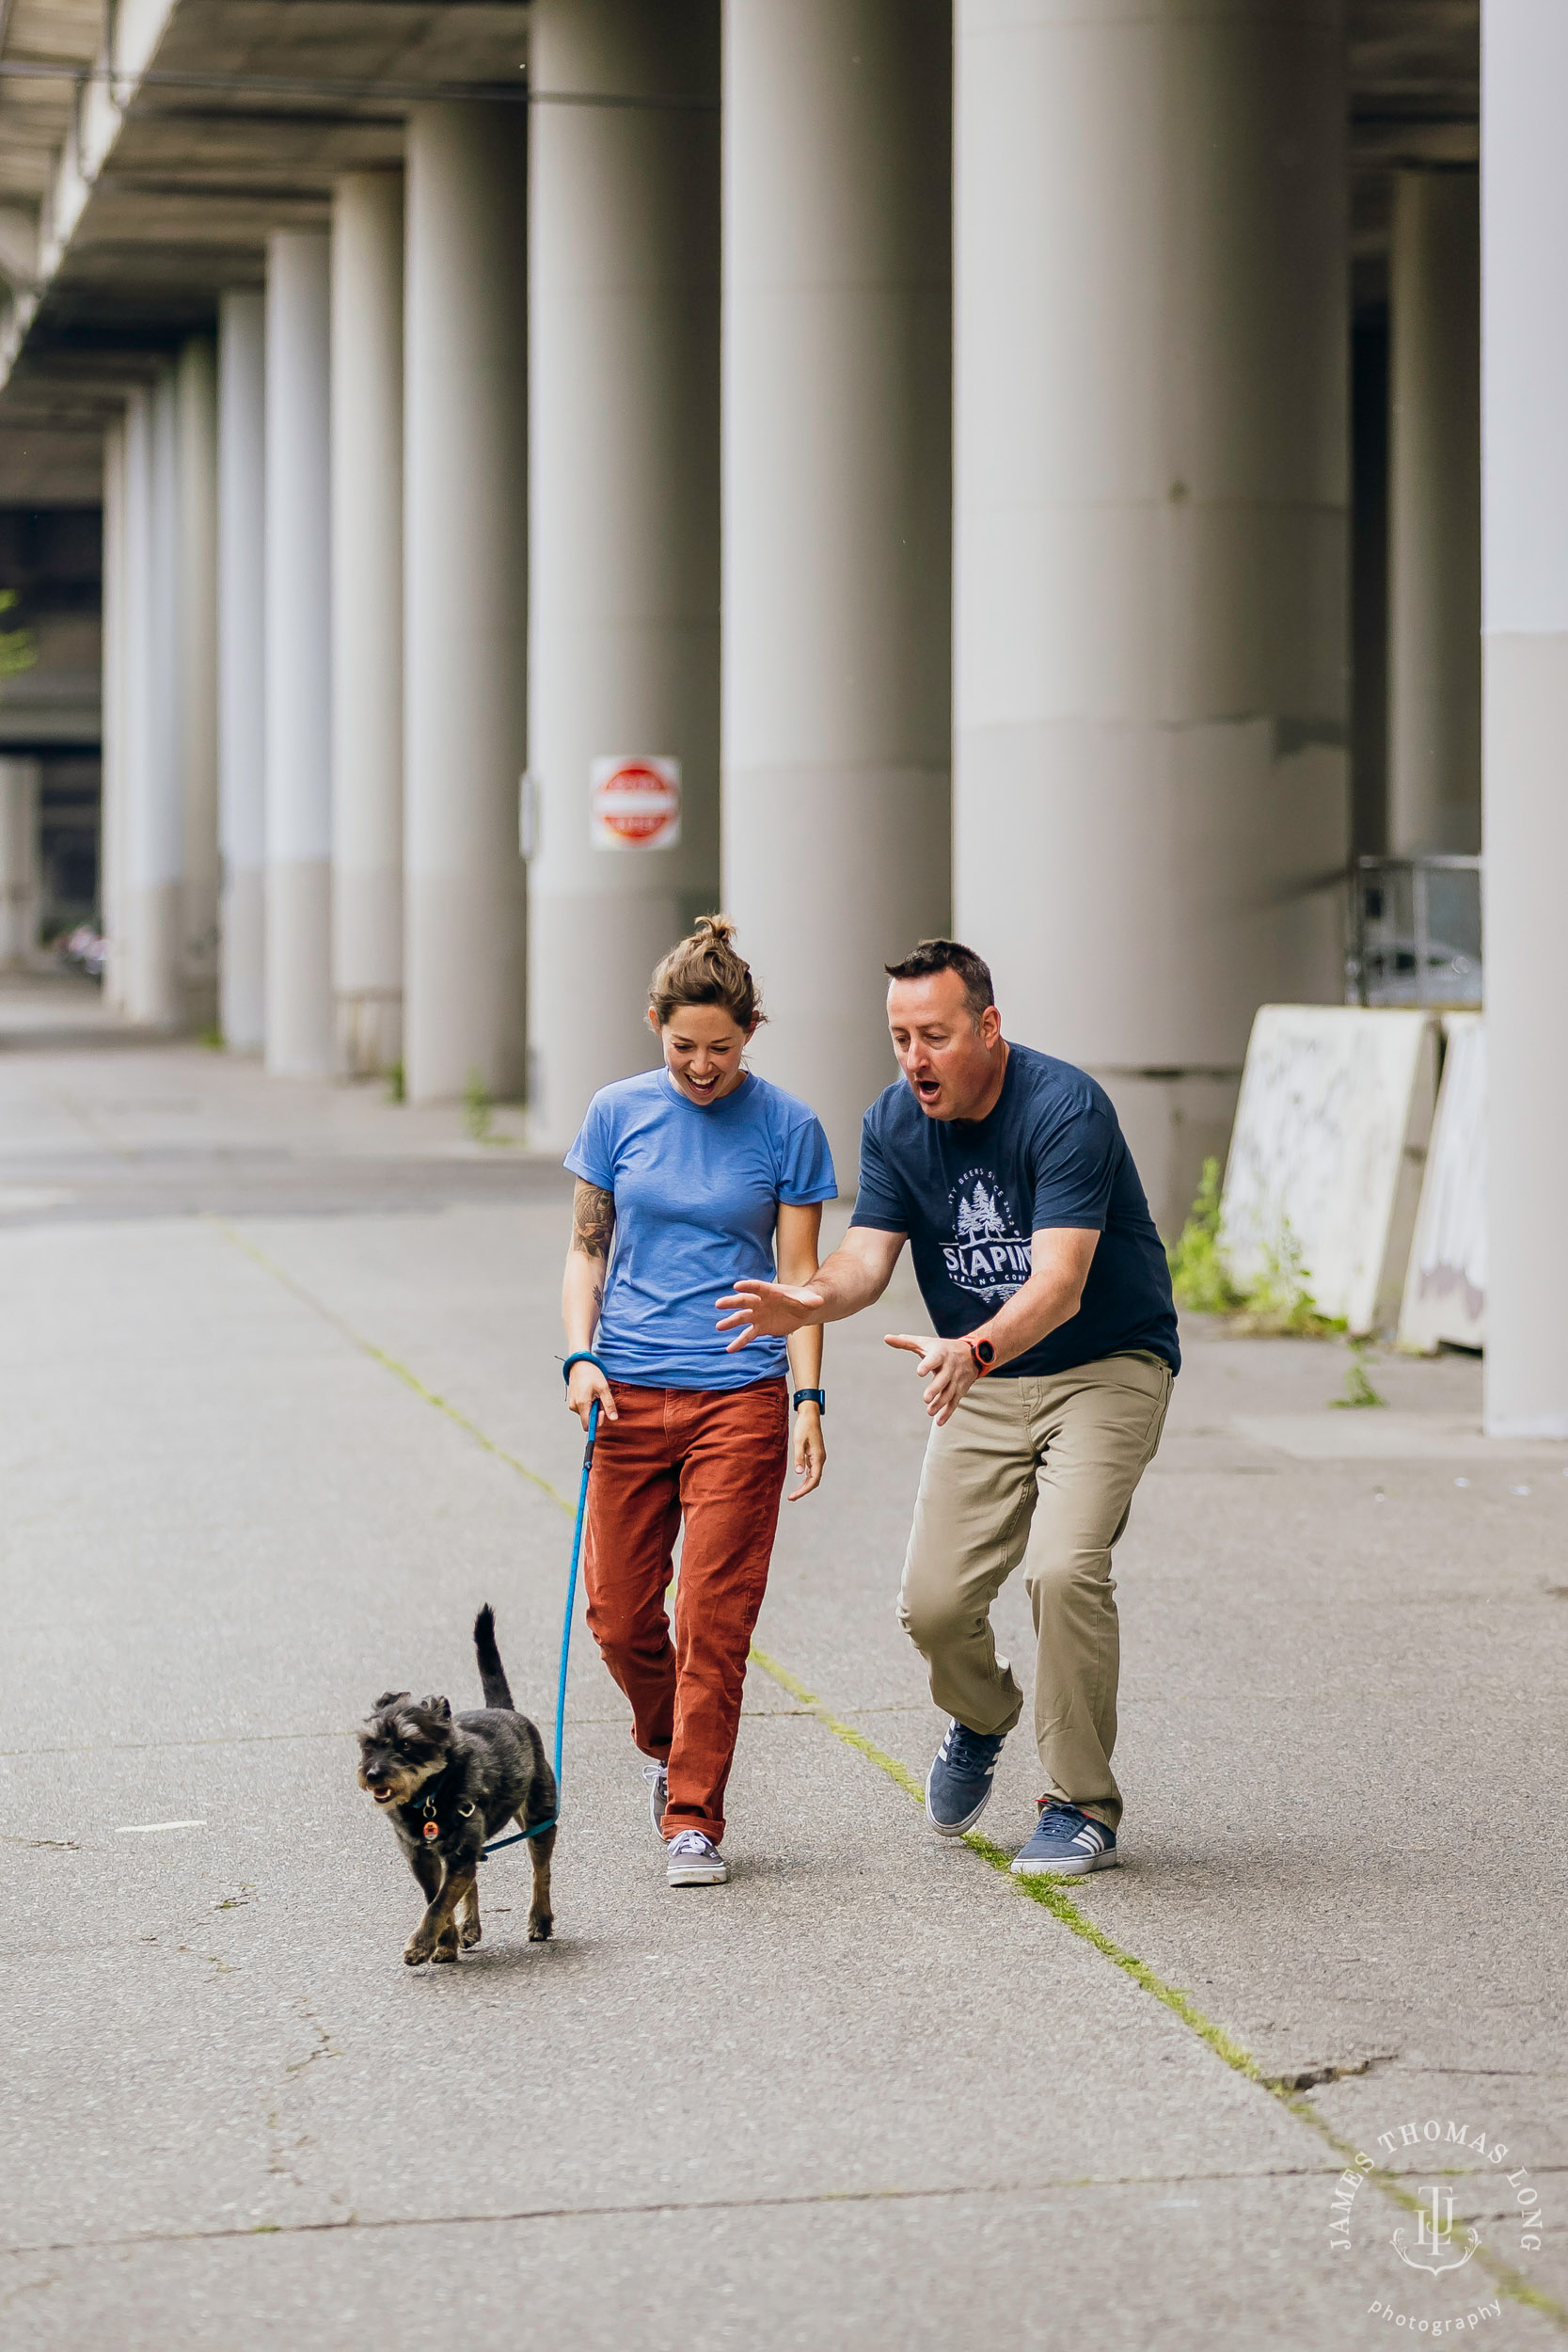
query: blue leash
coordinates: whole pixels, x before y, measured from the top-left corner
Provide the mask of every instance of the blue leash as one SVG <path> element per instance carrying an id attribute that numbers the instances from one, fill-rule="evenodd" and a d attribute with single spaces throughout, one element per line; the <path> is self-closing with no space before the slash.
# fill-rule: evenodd
<path id="1" fill-rule="evenodd" d="M 554 1739 L 553 1768 L 559 1806 L 568 1663 L 588 1489 L 599 1416 L 599 1402 L 595 1397 L 591 1407 L 576 1517 L 561 1652 Z M 490 1842 L 483 1849 L 482 1860 L 512 1844 L 531 1840 L 557 1825 L 560 1813 L 528 1829 Z M 603 1374 L 606 1368 L 591 1351 L 580 1351 L 566 1358 L 562 1372 L 568 1380 L 572 1367 L 578 1361 L 588 1361 Z"/>

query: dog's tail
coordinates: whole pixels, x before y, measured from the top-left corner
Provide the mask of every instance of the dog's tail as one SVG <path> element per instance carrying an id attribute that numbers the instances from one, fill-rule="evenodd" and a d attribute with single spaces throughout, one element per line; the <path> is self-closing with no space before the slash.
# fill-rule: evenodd
<path id="1" fill-rule="evenodd" d="M 493 1609 L 487 1602 L 480 1610 L 474 1624 L 474 1639 L 481 1677 L 484 1704 L 487 1708 L 516 1711 L 496 1641 Z"/>

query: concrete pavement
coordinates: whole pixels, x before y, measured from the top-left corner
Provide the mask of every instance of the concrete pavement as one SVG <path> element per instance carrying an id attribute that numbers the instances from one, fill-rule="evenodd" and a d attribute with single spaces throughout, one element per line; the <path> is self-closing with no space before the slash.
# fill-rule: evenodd
<path id="1" fill-rule="evenodd" d="M 729 1888 L 668 1894 L 618 1696 L 578 1630 L 552 1946 L 523 1942 L 524 1865 L 488 1865 L 484 1943 L 452 1971 L 404 1969 L 414 1885 L 354 1782 L 353 1724 L 388 1684 L 477 1698 L 467 1624 L 489 1597 L 518 1697 L 548 1730 L 567 1537 L 578 1441 L 561 1403 L 555 1310 L 566 1190 L 552 1170 L 367 1091 L 286 1087 L 199 1048 L 95 1040 L 87 1017 L 50 1035 L 0 999 L 0 1549 L 8 1974 L 0 2344 L 136 2347 L 545 2343 L 576 2346 L 1358 2346 L 1438 2329 L 1524 2347 L 1560 2341 L 1568 2295 L 1560 1951 L 1568 1452 L 1472 1440 L 1478 1375 L 1464 1359 L 1379 1365 L 1389 1414 L 1328 1412 L 1346 1363 L 1338 1347 L 1193 1334 L 1166 1438 L 1122 1546 L 1124 1866 L 1043 1908 L 982 1854 L 931 1839 L 895 1773 L 922 1773 L 940 1726 L 891 1608 L 924 1430 L 913 1378 L 879 1333 L 920 1325 L 912 1286 L 828 1341 L 830 1470 L 822 1494 L 786 1512 L 733 1788 Z M 1375 2180 L 1333 2204 L 1355 2149 L 1391 2165 L 1412 2203 L 1434 2185 L 1481 2233 L 1478 2254 L 1439 2278 L 1402 2263 L 1423 2225 Z M 1006 1851 L 1027 1833 L 1036 1768 L 1015 1736 L 984 1829 Z M 1520 2249 L 1525 2189 L 1546 2212 L 1542 2250 Z M 1027 1655 L 1022 1588 L 1001 1608 L 1009 1641 Z"/>

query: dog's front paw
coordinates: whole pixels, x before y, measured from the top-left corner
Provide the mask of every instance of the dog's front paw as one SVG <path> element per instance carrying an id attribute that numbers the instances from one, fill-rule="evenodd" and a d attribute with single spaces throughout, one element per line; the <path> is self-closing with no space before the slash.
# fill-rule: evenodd
<path id="1" fill-rule="evenodd" d="M 553 1915 L 546 1912 L 531 1915 L 527 1930 L 528 1939 L 531 1941 L 549 1940 L 553 1932 Z"/>
<path id="2" fill-rule="evenodd" d="M 429 1938 L 416 1934 L 406 1946 L 404 1956 L 404 1963 L 411 1967 L 418 1967 L 432 1958 L 433 1946 Z"/>
<path id="3" fill-rule="evenodd" d="M 475 1919 L 464 1922 L 459 1931 L 459 1939 L 463 1948 L 470 1948 L 480 1942 L 483 1931 L 479 1920 Z"/>
<path id="4" fill-rule="evenodd" d="M 459 1955 L 456 1940 L 444 1938 L 436 1947 L 431 1956 L 433 1963 L 456 1963 Z"/>

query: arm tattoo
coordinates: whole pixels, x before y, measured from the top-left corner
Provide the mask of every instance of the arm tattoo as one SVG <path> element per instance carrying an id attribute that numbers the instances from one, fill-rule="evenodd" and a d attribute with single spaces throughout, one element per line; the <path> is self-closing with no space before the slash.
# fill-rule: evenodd
<path id="1" fill-rule="evenodd" d="M 615 1220 L 614 1200 L 611 1192 L 593 1185 L 579 1178 L 577 1182 L 574 1201 L 573 1248 L 593 1259 L 607 1259 Z"/>

